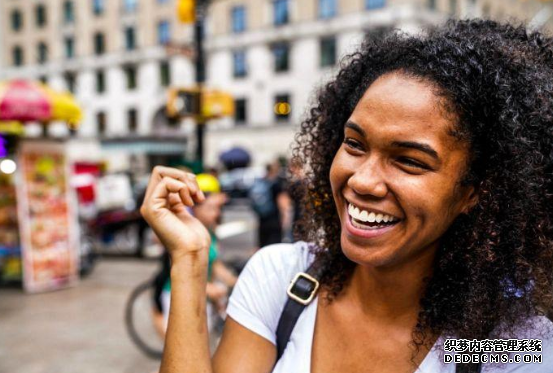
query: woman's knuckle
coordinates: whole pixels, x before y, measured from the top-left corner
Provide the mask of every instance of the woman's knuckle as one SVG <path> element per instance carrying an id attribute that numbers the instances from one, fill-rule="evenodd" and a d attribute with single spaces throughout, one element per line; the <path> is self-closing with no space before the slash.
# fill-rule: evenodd
<path id="1" fill-rule="evenodd" d="M 147 204 L 143 204 L 140 208 L 140 211 L 139 209 L 141 216 L 142 214 L 142 217 L 146 218 L 148 216 L 149 210 L 147 206 L 145 205 Z"/>

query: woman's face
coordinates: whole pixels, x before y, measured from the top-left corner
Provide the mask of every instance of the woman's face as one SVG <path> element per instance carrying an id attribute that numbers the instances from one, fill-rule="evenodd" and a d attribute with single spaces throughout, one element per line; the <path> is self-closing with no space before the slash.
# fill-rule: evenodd
<path id="1" fill-rule="evenodd" d="M 476 201 L 473 188 L 462 187 L 459 183 L 465 171 L 468 157 L 468 146 L 449 134 L 455 125 L 455 117 L 444 114 L 439 97 L 435 95 L 430 84 L 396 73 L 390 73 L 379 78 L 372 84 L 358 103 L 344 128 L 344 141 L 336 154 L 331 167 L 330 178 L 333 193 L 341 223 L 341 243 L 344 254 L 355 263 L 378 267 L 394 267 L 425 257 L 433 257 L 440 238 L 459 214 L 468 211 Z"/>

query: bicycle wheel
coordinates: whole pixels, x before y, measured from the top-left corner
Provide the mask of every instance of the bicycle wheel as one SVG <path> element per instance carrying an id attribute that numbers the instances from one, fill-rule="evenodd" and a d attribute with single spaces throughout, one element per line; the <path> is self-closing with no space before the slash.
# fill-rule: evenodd
<path id="1" fill-rule="evenodd" d="M 153 359 L 161 359 L 163 351 L 163 340 L 157 333 L 153 325 L 152 314 L 153 305 L 152 301 L 153 297 L 152 295 L 153 289 L 152 282 L 149 280 L 137 286 L 132 292 L 127 302 L 125 310 L 125 322 L 127 330 L 134 344 L 147 356 Z"/>

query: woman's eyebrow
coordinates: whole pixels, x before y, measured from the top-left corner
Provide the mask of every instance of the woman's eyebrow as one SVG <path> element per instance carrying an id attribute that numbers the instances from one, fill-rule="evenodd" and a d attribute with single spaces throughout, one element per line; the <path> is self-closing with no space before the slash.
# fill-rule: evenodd
<path id="1" fill-rule="evenodd" d="M 366 137 L 366 132 L 357 124 L 351 121 L 347 121 L 345 125 L 345 128 L 349 128 L 359 133 L 361 136 Z"/>
<path id="2" fill-rule="evenodd" d="M 413 149 L 421 151 L 429 155 L 435 159 L 439 161 L 440 159 L 437 152 L 430 145 L 422 143 L 409 141 L 394 141 L 391 146 L 397 147 Z M 349 128 L 359 133 L 361 136 L 366 137 L 366 133 L 363 128 L 362 128 L 357 124 L 351 121 L 347 121 L 344 128 Z"/>
<path id="3" fill-rule="evenodd" d="M 423 152 L 429 155 L 435 159 L 440 160 L 437 152 L 430 146 L 426 144 L 417 142 L 405 141 L 394 141 L 396 142 L 392 142 L 392 146 L 404 148 L 415 149 Z"/>

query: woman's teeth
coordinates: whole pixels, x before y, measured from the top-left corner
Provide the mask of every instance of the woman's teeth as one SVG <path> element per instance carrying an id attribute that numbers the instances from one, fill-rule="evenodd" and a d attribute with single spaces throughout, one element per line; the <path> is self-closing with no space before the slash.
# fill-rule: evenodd
<path id="1" fill-rule="evenodd" d="M 384 214 L 377 214 L 373 212 L 369 212 L 365 210 L 361 210 L 357 207 L 349 203 L 348 208 L 348 213 L 351 217 L 353 226 L 363 229 L 377 229 L 389 225 L 396 223 L 399 220 L 395 217 L 390 215 Z"/>

